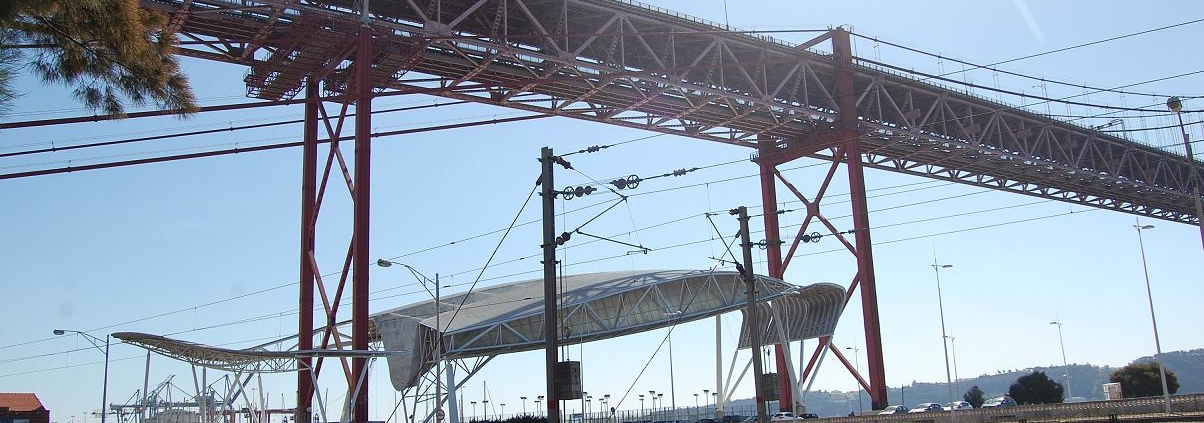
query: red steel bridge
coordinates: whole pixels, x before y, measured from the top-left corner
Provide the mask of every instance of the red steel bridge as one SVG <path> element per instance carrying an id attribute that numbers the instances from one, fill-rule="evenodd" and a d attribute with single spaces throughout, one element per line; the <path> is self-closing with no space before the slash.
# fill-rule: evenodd
<path id="1" fill-rule="evenodd" d="M 807 204 L 807 218 L 795 237 L 781 236 L 776 213 L 764 213 L 770 277 L 782 277 L 803 235 L 817 225 L 835 234 L 857 261 L 845 300 L 860 294 L 869 362 L 868 379 L 861 377 L 835 345 L 820 343 L 801 377 L 807 377 L 824 345 L 849 368 L 871 395 L 874 409 L 886 406 L 886 387 L 863 171 L 866 167 L 950 181 L 1183 223 L 1199 223 L 1194 189 L 1202 165 L 1178 155 L 892 72 L 852 55 L 848 32 L 840 28 L 817 32 L 811 41 L 792 45 L 635 2 L 615 0 L 141 0 L 144 8 L 167 13 L 181 41 L 181 55 L 247 66 L 247 95 L 270 102 L 301 102 L 292 98 L 304 92 L 305 113 L 299 302 L 299 350 L 313 349 L 315 286 L 325 309 L 324 326 L 332 329 L 342 298 L 353 300 L 351 346 L 326 328 L 319 346 L 366 350 L 371 336 L 367 321 L 369 204 L 372 98 L 387 95 L 419 93 L 749 147 L 760 168 L 764 207 L 774 211 L 780 186 Z M 336 292 L 327 292 L 313 255 L 315 225 L 332 167 L 337 165 L 354 195 L 354 231 Z M 824 193 L 840 168 L 846 172 L 852 198 L 853 232 L 842 236 L 825 217 Z M 801 193 L 776 167 L 803 157 L 827 160 L 832 164 L 817 193 Z M 367 421 L 367 384 L 354 382 L 365 371 L 366 357 L 342 358 L 357 423 Z M 310 423 L 311 372 L 321 372 L 322 358 L 299 358 L 297 423 Z M 319 174 L 319 126 L 335 146 L 342 139 L 354 139 L 354 166 L 349 166 L 338 148 L 331 147 Z M 340 136 L 349 109 L 354 110 L 354 136 Z M 322 102 L 342 104 L 339 116 L 327 116 Z M 781 403 L 789 408 L 791 390 L 783 386 Z M 779 345 L 778 366 L 785 366 Z"/>

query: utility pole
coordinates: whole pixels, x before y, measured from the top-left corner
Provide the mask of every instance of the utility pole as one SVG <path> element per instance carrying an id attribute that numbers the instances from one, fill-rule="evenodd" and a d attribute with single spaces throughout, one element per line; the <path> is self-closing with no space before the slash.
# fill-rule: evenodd
<path id="1" fill-rule="evenodd" d="M 540 181 L 543 210 L 543 245 L 544 295 L 544 320 L 546 391 L 547 423 L 560 423 L 559 403 L 557 395 L 557 377 L 556 366 L 558 362 L 558 338 L 557 327 L 558 319 L 556 289 L 556 249 L 557 245 L 555 223 L 555 201 L 556 195 L 553 179 L 553 165 L 557 159 L 550 147 L 543 147 L 540 160 L 542 168 Z"/>
<path id="2" fill-rule="evenodd" d="M 751 347 L 750 351 L 753 359 L 755 395 L 757 410 L 757 422 L 766 423 L 767 419 L 765 404 L 765 395 L 761 381 L 763 373 L 763 366 L 760 352 L 761 348 L 761 328 L 756 309 L 756 283 L 755 276 L 752 270 L 752 245 L 750 239 L 749 220 L 746 207 L 740 206 L 729 213 L 737 215 L 740 225 L 741 246 L 743 253 L 743 265 L 737 264 L 737 268 L 746 284 L 747 306 L 747 316 Z"/>

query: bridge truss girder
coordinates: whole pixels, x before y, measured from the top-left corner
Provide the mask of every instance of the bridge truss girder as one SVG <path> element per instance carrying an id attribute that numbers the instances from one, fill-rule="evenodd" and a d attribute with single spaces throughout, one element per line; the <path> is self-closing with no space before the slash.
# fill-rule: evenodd
<path id="1" fill-rule="evenodd" d="M 378 90 L 408 87 L 398 79 L 409 72 L 437 77 L 421 85 L 442 90 L 435 95 L 751 147 L 771 145 L 790 151 L 796 143 L 812 157 L 829 160 L 833 157 L 807 144 L 817 131 L 834 128 L 840 112 L 832 55 L 805 49 L 827 39 L 827 34 L 795 47 L 764 37 L 726 32 L 706 22 L 621 2 L 600 0 L 410 0 L 369 3 L 375 29 L 372 85 Z M 866 167 L 940 179 L 1184 223 L 1196 222 L 1188 162 L 1185 157 L 978 97 L 912 79 L 854 58 L 853 90 Z M 199 47 L 182 49 L 181 54 L 248 65 L 252 70 L 245 79 L 253 96 L 277 101 L 299 93 L 305 75 L 324 75 L 330 93 L 344 91 L 359 17 L 353 2 L 265 0 L 259 2 L 146 0 L 147 7 L 172 12 L 183 39 Z"/>

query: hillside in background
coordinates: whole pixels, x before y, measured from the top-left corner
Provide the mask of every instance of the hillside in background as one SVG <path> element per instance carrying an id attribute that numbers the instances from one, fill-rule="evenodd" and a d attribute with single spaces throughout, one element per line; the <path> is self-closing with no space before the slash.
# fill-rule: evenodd
<path id="1" fill-rule="evenodd" d="M 971 378 L 962 378 L 955 382 L 954 399 L 960 400 L 964 392 L 973 386 L 978 386 L 988 398 L 1006 394 L 1010 385 L 1018 378 L 1034 371 L 1043 371 L 1052 379 L 1062 383 L 1063 366 L 1002 370 L 994 374 L 986 374 Z M 1164 354 L 1166 368 L 1177 376 L 1180 386 L 1176 394 L 1204 393 L 1204 348 L 1195 350 L 1168 352 Z M 1071 394 L 1091 400 L 1104 400 L 1102 384 L 1107 383 L 1110 374 L 1119 368 L 1086 364 L 1070 364 Z M 859 409 L 858 393 L 837 391 L 811 391 L 806 398 L 807 411 L 822 416 L 840 416 Z M 888 388 L 889 403 L 893 405 L 897 404 L 911 406 L 926 402 L 946 403 L 948 394 L 944 383 L 913 382 L 903 387 Z M 732 409 L 741 414 L 751 414 L 754 407 L 752 399 L 744 399 L 731 402 Z M 867 411 L 870 407 L 869 395 L 863 391 L 861 395 L 861 404 Z M 1132 360 L 1139 363 L 1154 361 L 1152 355 Z M 771 409 L 777 411 L 776 403 Z"/>

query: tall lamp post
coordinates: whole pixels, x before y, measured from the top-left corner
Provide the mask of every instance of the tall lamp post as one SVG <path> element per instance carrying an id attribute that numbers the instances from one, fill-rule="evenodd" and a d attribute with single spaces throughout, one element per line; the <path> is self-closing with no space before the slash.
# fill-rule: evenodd
<path id="1" fill-rule="evenodd" d="M 1058 319 L 1049 323 L 1052 325 L 1057 325 L 1059 339 L 1064 365 L 1064 373 L 1063 377 L 1066 385 L 1067 397 L 1073 397 L 1071 386 L 1072 377 L 1069 373 L 1069 369 L 1065 351 L 1062 333 L 1062 322 Z"/>
<path id="2" fill-rule="evenodd" d="M 68 333 L 72 333 L 80 335 L 90 342 L 96 349 L 101 350 L 105 357 L 104 374 L 102 384 L 102 406 L 100 410 L 101 414 L 101 422 L 105 423 L 107 414 L 107 382 L 110 352 L 109 351 L 111 335 L 107 333 L 104 342 L 104 348 L 102 351 L 99 344 L 100 339 L 85 332 L 73 330 L 54 329 L 52 333 L 60 336 Z"/>
<path id="3" fill-rule="evenodd" d="M 936 282 L 938 294 L 938 305 L 941 323 L 941 332 L 942 346 L 944 351 L 945 363 L 945 367 L 947 379 L 948 403 L 952 403 L 953 394 L 952 387 L 952 379 L 950 371 L 948 346 L 947 341 L 945 322 L 943 314 L 943 302 L 940 284 L 940 269 L 954 267 L 950 264 L 939 264 L 935 257 L 932 266 L 936 276 Z"/>
<path id="4" fill-rule="evenodd" d="M 1142 231 L 1155 228 L 1153 225 L 1142 225 L 1138 224 L 1133 226 L 1137 231 L 1142 261 L 1144 277 L 1147 290 L 1147 296 L 1153 328 L 1156 348 L 1156 360 L 1159 367 L 1164 403 L 1165 413 L 1171 413 L 1171 407 L 1168 388 L 1167 387 L 1166 377 L 1155 314 L 1146 261 L 1142 236 Z"/>
<path id="5" fill-rule="evenodd" d="M 1197 214 L 1198 224 L 1201 234 L 1201 238 L 1202 246 L 1204 246 L 1204 206 L 1202 206 L 1197 173 L 1193 151 L 1191 145 L 1190 138 L 1185 128 L 1181 113 L 1182 107 L 1182 101 L 1177 97 L 1170 97 L 1166 103 L 1169 109 L 1177 114 L 1178 120 L 1185 148 L 1186 157 L 1189 168 L 1189 180 L 1192 186 L 1192 192 Z"/>
<path id="6" fill-rule="evenodd" d="M 435 301 L 435 315 L 436 337 L 433 356 L 435 363 L 435 405 L 438 415 L 442 416 L 443 411 L 442 406 L 441 388 L 442 384 L 442 353 L 443 328 L 440 320 L 441 314 L 441 309 L 440 284 L 437 273 L 436 278 L 433 282 L 434 288 L 433 297 Z M 432 281 L 416 269 L 409 265 L 397 262 L 381 258 L 376 263 L 379 267 L 388 268 L 396 264 L 409 270 L 424 288 L 430 293 L 427 283 Z M 449 400 L 454 406 L 455 399 L 453 398 Z M 455 388 L 449 385 L 449 389 Z"/>
<path id="7" fill-rule="evenodd" d="M 526 409 L 526 400 L 529 398 L 525 396 L 520 396 L 520 400 L 522 401 L 522 407 L 523 413 L 525 416 L 527 412 Z"/>
<path id="8" fill-rule="evenodd" d="M 846 347 L 846 350 L 853 350 L 855 357 L 855 369 L 858 375 L 860 371 L 859 362 L 859 354 L 860 348 L 850 346 L 852 347 Z M 862 399 L 862 387 L 860 386 L 860 382 L 858 382 L 857 389 L 856 391 L 858 396 L 859 412 L 864 412 L 863 404 Z"/>

